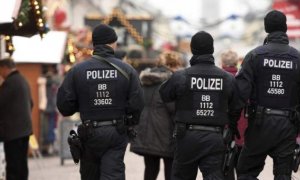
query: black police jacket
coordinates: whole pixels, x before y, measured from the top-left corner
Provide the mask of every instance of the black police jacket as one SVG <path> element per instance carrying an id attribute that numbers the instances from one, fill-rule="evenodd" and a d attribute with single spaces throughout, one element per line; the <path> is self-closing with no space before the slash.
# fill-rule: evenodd
<path id="1" fill-rule="evenodd" d="M 102 57 L 106 59 L 110 62 L 116 65 L 128 74 L 129 80 L 117 69 L 106 62 L 95 58 L 91 58 L 74 66 L 67 74 L 61 86 L 58 91 L 57 98 L 57 106 L 60 112 L 65 116 L 70 116 L 76 112 L 80 112 L 80 116 L 83 121 L 88 120 L 104 121 L 121 118 L 125 115 L 133 115 L 136 121 L 138 121 L 140 113 L 144 106 L 143 93 L 137 73 L 131 66 L 114 57 L 114 53 L 113 49 L 105 45 L 97 45 L 94 50 L 94 54 Z"/>
<path id="2" fill-rule="evenodd" d="M 190 124 L 195 124 L 215 126 L 223 126 L 228 123 L 228 120 L 237 121 L 239 115 L 237 111 L 238 96 L 236 92 L 234 76 L 229 73 L 215 66 L 213 55 L 203 55 L 199 56 L 193 56 L 190 61 L 191 67 L 173 74 L 171 78 L 162 85 L 160 89 L 161 98 L 166 102 L 175 101 L 176 108 L 175 121 Z"/>
<path id="3" fill-rule="evenodd" d="M 298 104 L 299 104 L 300 76 L 300 56 L 297 50 L 288 45 L 289 41 L 286 33 L 280 32 L 273 32 L 267 36 L 265 44 L 254 49 L 247 54 L 236 77 L 238 88 L 244 103 L 250 100 L 250 103 L 270 108 L 292 108 Z"/>
<path id="4" fill-rule="evenodd" d="M 32 121 L 31 112 L 33 105 L 29 84 L 26 80 L 18 71 L 14 71 L 6 78 L 4 82 L 0 87 L 0 140 L 5 142 L 28 136 L 32 134 Z"/>

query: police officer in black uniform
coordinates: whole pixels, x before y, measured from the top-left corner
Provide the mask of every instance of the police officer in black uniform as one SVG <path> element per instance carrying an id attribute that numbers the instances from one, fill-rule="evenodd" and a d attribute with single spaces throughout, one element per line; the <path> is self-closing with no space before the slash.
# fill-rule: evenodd
<path id="1" fill-rule="evenodd" d="M 235 91 L 235 80 L 233 76 L 225 71 L 215 66 L 213 54 L 214 50 L 212 36 L 206 32 L 202 31 L 197 33 L 192 37 L 191 44 L 191 49 L 193 56 L 190 61 L 191 67 L 181 71 L 175 72 L 170 79 L 163 84 L 160 88 L 160 92 L 162 99 L 166 102 L 175 101 L 176 107 L 175 119 L 176 123 L 174 134 L 176 138 L 176 147 L 172 171 L 172 180 L 191 180 L 196 179 L 198 167 L 200 169 L 205 180 L 215 180 L 224 179 L 222 171 L 222 164 L 225 148 L 222 133 L 224 126 L 232 119 L 231 127 L 234 133 L 238 133 L 236 126 L 236 122 L 239 117 L 239 112 L 235 105 L 238 101 L 238 97 Z"/>
<path id="2" fill-rule="evenodd" d="M 115 58 L 114 53 L 116 47 L 117 35 L 111 27 L 101 24 L 93 30 L 92 39 L 94 48 L 93 57 L 85 61 L 74 66 L 67 74 L 61 87 L 59 88 L 57 96 L 57 106 L 60 112 L 65 116 L 69 116 L 79 111 L 82 122 L 82 127 L 78 133 L 83 145 L 83 151 L 80 160 L 80 167 L 81 179 L 86 180 L 125 180 L 125 166 L 123 161 L 128 139 L 126 132 L 127 129 L 138 122 L 139 116 L 144 104 L 143 101 L 143 95 L 138 76 L 135 70 L 129 65 L 124 63 L 120 60 Z"/>
<path id="3" fill-rule="evenodd" d="M 252 180 L 256 178 L 263 169 L 267 155 L 273 157 L 274 167 L 273 172 L 276 180 L 291 180 L 293 152 L 296 144 L 296 137 L 297 133 L 295 125 L 297 118 L 295 115 L 295 108 L 299 103 L 300 77 L 300 56 L 297 50 L 290 46 L 288 37 L 286 33 L 287 30 L 286 17 L 282 12 L 273 10 L 264 17 L 265 31 L 269 33 L 264 44 L 249 52 L 246 56 L 236 78 L 239 91 L 244 103 L 248 102 L 250 103 L 248 107 L 249 121 L 245 136 L 245 145 L 242 151 L 239 159 L 237 171 L 239 180 Z"/>

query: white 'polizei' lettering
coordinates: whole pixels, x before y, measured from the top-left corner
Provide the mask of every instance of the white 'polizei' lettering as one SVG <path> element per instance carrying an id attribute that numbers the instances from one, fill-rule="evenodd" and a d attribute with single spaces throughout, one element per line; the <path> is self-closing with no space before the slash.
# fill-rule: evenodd
<path id="1" fill-rule="evenodd" d="M 293 69 L 293 62 L 291 61 L 281 60 L 269 59 L 265 58 L 263 64 L 264 67 L 276 68 L 285 69 Z"/>
<path id="2" fill-rule="evenodd" d="M 113 79 L 117 78 L 117 70 L 87 70 L 86 75 L 87 80 L 94 79 Z"/>
<path id="3" fill-rule="evenodd" d="M 223 79 L 221 78 L 205 78 L 197 77 L 199 78 L 193 77 L 191 77 L 191 89 L 206 90 L 223 90 Z"/>

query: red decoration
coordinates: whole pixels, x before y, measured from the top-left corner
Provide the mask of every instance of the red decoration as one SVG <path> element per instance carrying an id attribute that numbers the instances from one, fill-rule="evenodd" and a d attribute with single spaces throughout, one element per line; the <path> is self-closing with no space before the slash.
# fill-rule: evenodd
<path id="1" fill-rule="evenodd" d="M 64 10 L 60 9 L 56 9 L 54 13 L 54 26 L 56 27 L 60 27 L 64 21 L 65 21 L 67 16 L 66 17 L 66 12 Z"/>
<path id="2" fill-rule="evenodd" d="M 282 12 L 287 16 L 287 23 L 288 29 L 287 33 L 290 38 L 295 39 L 295 38 L 299 39 L 300 37 L 300 1 L 298 0 L 275 0 L 273 3 L 273 8 Z"/>

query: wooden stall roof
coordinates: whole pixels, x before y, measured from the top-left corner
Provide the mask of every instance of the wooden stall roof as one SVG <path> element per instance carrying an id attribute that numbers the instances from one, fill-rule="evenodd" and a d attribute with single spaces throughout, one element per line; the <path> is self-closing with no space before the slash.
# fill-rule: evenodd
<path id="1" fill-rule="evenodd" d="M 115 8 L 110 15 L 106 16 L 98 15 L 88 15 L 87 14 L 86 19 L 94 20 L 98 20 L 103 21 L 101 22 L 105 24 L 109 24 L 114 20 L 112 19 L 117 19 L 126 29 L 129 33 L 139 44 L 143 44 L 144 42 L 143 36 L 136 30 L 130 22 L 130 21 L 135 20 L 152 21 L 153 19 L 151 16 L 147 15 L 140 15 L 134 16 L 125 14 L 120 8 Z"/>

